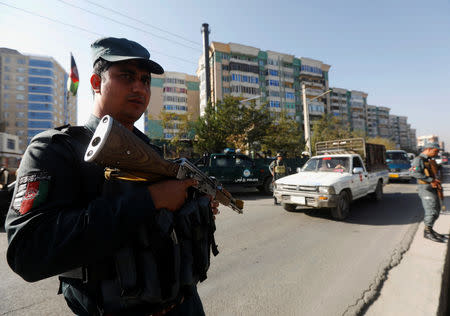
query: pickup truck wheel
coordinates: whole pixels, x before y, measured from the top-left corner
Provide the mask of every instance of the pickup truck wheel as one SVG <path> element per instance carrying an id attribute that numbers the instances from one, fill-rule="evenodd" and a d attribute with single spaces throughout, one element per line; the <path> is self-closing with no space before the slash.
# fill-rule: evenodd
<path id="1" fill-rule="evenodd" d="M 283 207 L 286 211 L 291 212 L 295 211 L 296 209 L 296 205 L 294 204 L 283 204 Z"/>
<path id="2" fill-rule="evenodd" d="M 264 181 L 263 185 L 262 192 L 267 195 L 273 195 L 273 188 L 272 177 L 267 177 Z"/>
<path id="3" fill-rule="evenodd" d="M 374 201 L 378 201 L 382 200 L 383 194 L 383 187 L 382 182 L 380 179 L 377 184 L 377 186 L 374 192 L 372 194 L 371 192 L 371 197 Z"/>
<path id="4" fill-rule="evenodd" d="M 331 209 L 331 213 L 333 218 L 337 220 L 343 220 L 348 216 L 350 209 L 350 200 L 349 195 L 346 191 L 342 191 L 339 195 L 337 203 L 337 206 Z"/>

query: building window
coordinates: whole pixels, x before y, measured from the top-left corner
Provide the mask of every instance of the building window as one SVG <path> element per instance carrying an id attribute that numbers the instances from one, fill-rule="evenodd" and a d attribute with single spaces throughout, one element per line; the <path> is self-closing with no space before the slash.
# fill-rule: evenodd
<path id="1" fill-rule="evenodd" d="M 53 119 L 52 114 L 49 112 L 28 112 L 28 118 L 31 119 L 38 119 L 49 120 Z"/>
<path id="2" fill-rule="evenodd" d="M 43 67 L 46 68 L 53 68 L 53 63 L 49 61 L 39 60 L 34 59 L 30 59 L 29 62 L 29 66 Z"/>
<path id="3" fill-rule="evenodd" d="M 28 73 L 31 75 L 48 76 L 51 77 L 53 76 L 53 71 L 46 69 L 33 68 L 29 68 L 29 69 Z"/>
<path id="4" fill-rule="evenodd" d="M 16 112 L 16 118 L 24 118 L 25 117 L 25 113 L 23 112 Z"/>
<path id="5" fill-rule="evenodd" d="M 25 89 L 26 88 L 22 85 L 18 85 L 17 87 L 16 85 L 16 89 L 20 91 L 24 91 Z"/>
<path id="6" fill-rule="evenodd" d="M 164 110 L 174 110 L 183 111 L 187 111 L 187 106 L 175 105 L 164 105 Z"/>
<path id="7" fill-rule="evenodd" d="M 29 86 L 28 88 L 28 92 L 35 93 L 42 93 L 53 94 L 53 90 L 52 87 L 42 86 Z"/>
<path id="8" fill-rule="evenodd" d="M 19 59 L 17 59 L 17 63 L 20 64 L 25 64 L 25 59 L 21 58 Z"/>
<path id="9" fill-rule="evenodd" d="M 270 107 L 275 108 L 280 108 L 280 101 L 275 101 L 271 100 L 269 103 Z"/>
<path id="10" fill-rule="evenodd" d="M 53 80 L 51 78 L 33 77 L 29 77 L 28 80 L 29 83 L 32 84 L 50 85 L 53 85 Z"/>
<path id="11" fill-rule="evenodd" d="M 285 95 L 286 99 L 294 99 L 295 97 L 294 93 L 285 92 L 287 93 Z"/>
<path id="12" fill-rule="evenodd" d="M 28 97 L 29 101 L 34 101 L 49 102 L 53 102 L 53 97 L 50 95 L 43 95 L 29 94 Z"/>
<path id="13" fill-rule="evenodd" d="M 20 94 L 17 94 L 16 96 L 16 100 L 24 100 L 25 99 L 24 95 Z"/>
<path id="14" fill-rule="evenodd" d="M 51 128 L 52 126 L 52 122 L 48 121 L 33 121 L 29 120 L 28 123 L 28 127 L 31 128 Z"/>
<path id="15" fill-rule="evenodd" d="M 46 111 L 51 111 L 53 110 L 53 106 L 51 104 L 45 103 L 29 103 L 28 108 L 30 109 L 28 110 Z"/>
<path id="16" fill-rule="evenodd" d="M 15 148 L 16 143 L 14 139 L 9 139 L 8 137 L 7 142 L 7 148 L 11 150 L 14 150 Z"/>

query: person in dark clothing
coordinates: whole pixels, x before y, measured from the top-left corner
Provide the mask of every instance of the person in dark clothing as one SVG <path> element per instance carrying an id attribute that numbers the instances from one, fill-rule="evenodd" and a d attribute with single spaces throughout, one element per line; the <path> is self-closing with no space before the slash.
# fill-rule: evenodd
<path id="1" fill-rule="evenodd" d="M 176 250 L 182 247 L 182 240 L 177 238 L 175 228 L 178 214 L 189 206 L 196 212 L 202 209 L 217 215 L 218 203 L 209 197 L 202 197 L 186 203 L 188 188 L 197 184 L 195 180 L 166 180 L 151 184 L 116 180 L 110 181 L 105 180 L 103 167 L 85 162 L 83 158 L 87 147 L 100 119 L 105 115 L 111 116 L 150 146 L 159 151 L 134 125 L 147 108 L 150 98 L 151 73 L 161 74 L 165 72 L 160 65 L 150 59 L 150 53 L 138 43 L 122 38 L 109 38 L 98 39 L 91 46 L 93 57 L 93 73 L 90 80 L 94 96 L 94 106 L 92 115 L 84 126 L 66 126 L 43 132 L 33 138 L 24 155 L 17 176 L 17 182 L 5 225 L 8 238 L 7 260 L 10 267 L 26 281 L 33 282 L 59 274 L 60 290 L 72 311 L 78 315 L 204 315 L 203 307 L 196 288 L 197 278 L 184 282 L 180 281 L 176 272 L 180 265 Z"/>
<path id="2" fill-rule="evenodd" d="M 269 166 L 269 170 L 271 173 L 273 177 L 273 182 L 287 175 L 287 167 L 284 162 L 283 160 L 283 156 L 281 153 L 277 153 L 276 158 Z"/>
<path id="3" fill-rule="evenodd" d="M 436 157 L 439 151 L 439 145 L 435 142 L 426 144 L 422 153 L 416 157 L 414 159 L 410 170 L 411 176 L 417 179 L 418 187 L 418 194 L 421 199 L 424 210 L 424 222 L 425 226 L 424 233 L 424 238 L 437 242 L 445 242 L 447 238 L 433 230 L 433 225 L 439 216 L 441 208 L 441 203 L 437 192 L 437 188 L 440 184 L 440 180 L 437 179 L 437 175 L 433 173 L 430 167 L 430 160 L 434 157 Z"/>

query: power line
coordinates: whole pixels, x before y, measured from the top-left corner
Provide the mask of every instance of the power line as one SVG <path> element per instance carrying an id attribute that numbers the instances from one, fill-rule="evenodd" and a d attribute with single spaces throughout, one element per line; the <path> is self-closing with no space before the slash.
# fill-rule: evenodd
<path id="1" fill-rule="evenodd" d="M 114 22 L 118 24 L 123 25 L 128 27 L 145 33 L 161 39 L 164 40 L 177 44 L 196 51 L 200 51 L 196 48 L 194 48 L 185 44 L 170 39 L 165 37 L 161 36 L 155 34 L 129 24 L 123 23 L 107 16 L 102 15 L 92 11 L 88 10 L 67 2 L 63 0 L 56 0 L 63 3 L 67 5 L 78 9 L 87 12 L 91 14 Z"/>
<path id="2" fill-rule="evenodd" d="M 45 16 L 39 14 L 28 10 L 16 7 L 0 1 L 0 5 L 2 5 L 21 11 L 31 15 L 40 17 L 41 18 L 46 19 L 55 23 L 61 24 L 67 26 L 84 31 L 85 32 L 101 37 L 105 37 L 106 35 L 91 31 L 81 27 L 67 23 L 58 20 Z M 192 61 L 175 56 L 172 56 L 152 49 L 152 52 L 155 53 L 171 58 L 180 60 L 184 62 L 196 65 L 196 63 L 192 62 Z"/>
<path id="3" fill-rule="evenodd" d="M 0 1 L 0 4 L 8 7 L 22 11 L 31 15 L 34 15 L 51 21 L 57 23 L 72 27 L 83 31 L 89 33 L 94 34 L 100 36 L 105 36 L 99 33 L 93 32 L 84 28 L 73 25 L 60 21 L 51 18 L 46 16 L 41 15 L 37 13 L 13 6 Z"/>
<path id="4" fill-rule="evenodd" d="M 153 28 L 160 31 L 168 34 L 186 41 L 199 46 L 203 46 L 200 43 L 190 40 L 184 37 L 166 30 L 160 28 L 137 19 L 124 14 L 118 11 L 111 9 L 88 0 L 83 0 L 93 5 L 109 11 L 129 19 L 134 20 L 142 24 Z"/>

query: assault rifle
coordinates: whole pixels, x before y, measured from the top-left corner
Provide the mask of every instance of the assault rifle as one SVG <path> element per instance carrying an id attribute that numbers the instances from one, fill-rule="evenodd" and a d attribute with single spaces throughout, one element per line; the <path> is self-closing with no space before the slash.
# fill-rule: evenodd
<path id="1" fill-rule="evenodd" d="M 432 175 L 431 175 L 434 179 L 441 180 L 440 177 L 439 168 L 435 160 L 434 159 L 430 159 L 429 161 L 429 165 L 431 170 Z M 441 203 L 441 208 L 442 210 L 446 210 L 446 208 L 443 202 L 444 202 L 444 195 L 442 186 L 440 182 L 438 182 L 435 188 L 437 192 L 437 194 Z M 425 168 L 425 175 L 430 176 L 429 171 Z M 428 175 L 427 175 L 427 171 L 428 171 Z"/>
<path id="2" fill-rule="evenodd" d="M 198 184 L 195 188 L 202 193 L 208 194 L 220 203 L 231 208 L 238 213 L 242 213 L 243 205 L 243 201 L 235 199 L 217 180 L 206 175 L 187 159 L 183 158 L 172 161 L 165 160 L 152 148 L 129 130 L 116 121 L 110 116 L 106 115 L 101 120 L 92 138 L 86 151 L 84 159 L 88 162 L 94 162 L 105 167 L 105 178 L 110 179 L 115 178 L 124 180 L 135 181 L 141 181 L 153 183 L 165 179 L 178 179 L 180 180 L 190 178 L 197 180 Z"/>

